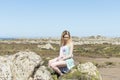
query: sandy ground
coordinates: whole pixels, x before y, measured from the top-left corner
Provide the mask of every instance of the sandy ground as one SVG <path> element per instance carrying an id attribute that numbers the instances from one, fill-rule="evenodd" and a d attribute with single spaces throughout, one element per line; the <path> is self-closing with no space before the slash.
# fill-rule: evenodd
<path id="1" fill-rule="evenodd" d="M 100 68 L 99 70 L 102 76 L 103 80 L 120 80 L 120 68 L 116 67 L 114 68 Z"/>
<path id="2" fill-rule="evenodd" d="M 101 59 L 97 58 L 99 59 L 94 59 L 98 62 L 112 62 L 116 64 L 110 67 L 104 68 L 99 68 L 99 70 L 102 76 L 103 80 L 120 80 L 120 58 L 99 58 Z"/>
<path id="3" fill-rule="evenodd" d="M 99 70 L 102 76 L 103 80 L 120 80 L 120 58 L 111 58 L 109 59 L 103 59 L 103 61 L 108 61 L 116 63 L 117 64 L 111 67 L 105 68 L 99 68 Z"/>
<path id="4" fill-rule="evenodd" d="M 80 57 L 78 58 L 82 61 L 88 62 L 89 61 L 94 62 L 98 62 L 96 63 L 102 64 L 106 62 L 110 62 L 115 63 L 115 65 L 103 67 L 98 68 L 98 69 L 100 72 L 102 76 L 103 80 L 120 80 L 120 58 L 114 58 L 116 57 L 108 58 L 92 58 L 84 57 Z M 77 58 L 76 59 L 77 61 Z"/>

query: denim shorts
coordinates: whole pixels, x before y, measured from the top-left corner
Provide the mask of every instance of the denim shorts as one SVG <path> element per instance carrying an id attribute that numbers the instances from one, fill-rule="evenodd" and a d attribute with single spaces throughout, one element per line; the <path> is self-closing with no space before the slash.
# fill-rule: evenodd
<path id="1" fill-rule="evenodd" d="M 59 68 L 62 73 L 66 73 L 70 71 L 69 70 L 67 67 L 68 66 L 64 67 L 61 67 Z"/>

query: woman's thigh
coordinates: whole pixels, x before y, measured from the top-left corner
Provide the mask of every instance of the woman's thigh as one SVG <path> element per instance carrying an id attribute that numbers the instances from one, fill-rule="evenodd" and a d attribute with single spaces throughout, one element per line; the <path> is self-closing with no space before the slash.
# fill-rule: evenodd
<path id="1" fill-rule="evenodd" d="M 53 66 L 59 67 L 63 67 L 67 66 L 67 65 L 65 61 L 60 61 L 50 64 Z"/>
<path id="2" fill-rule="evenodd" d="M 49 63 L 53 63 L 57 61 L 57 58 L 56 58 L 49 60 Z"/>

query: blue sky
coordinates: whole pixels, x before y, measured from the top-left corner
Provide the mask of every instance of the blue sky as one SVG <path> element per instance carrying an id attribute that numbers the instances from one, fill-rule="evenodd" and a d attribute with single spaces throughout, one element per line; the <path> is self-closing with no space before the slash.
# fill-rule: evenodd
<path id="1" fill-rule="evenodd" d="M 70 31 L 72 36 L 84 36 L 99 35 L 111 37 L 120 37 L 120 0 L 0 0 L 0 37 L 49 37 L 47 36 L 55 37 L 59 37 L 61 34 L 63 30 L 68 30 Z"/>

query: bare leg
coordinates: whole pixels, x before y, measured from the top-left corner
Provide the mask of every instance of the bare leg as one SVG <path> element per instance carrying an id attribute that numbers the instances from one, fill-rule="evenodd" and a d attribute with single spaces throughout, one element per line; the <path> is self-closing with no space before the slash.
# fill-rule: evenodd
<path id="1" fill-rule="evenodd" d="M 67 66 L 65 61 L 57 61 L 59 62 L 55 62 L 51 64 L 51 66 L 53 69 L 54 70 L 61 76 L 62 74 L 63 76 L 63 74 L 58 67 L 63 67 Z"/>
<path id="2" fill-rule="evenodd" d="M 51 64 L 57 61 L 57 58 L 53 58 L 55 59 L 49 60 L 48 65 L 48 67 L 51 67 Z"/>

